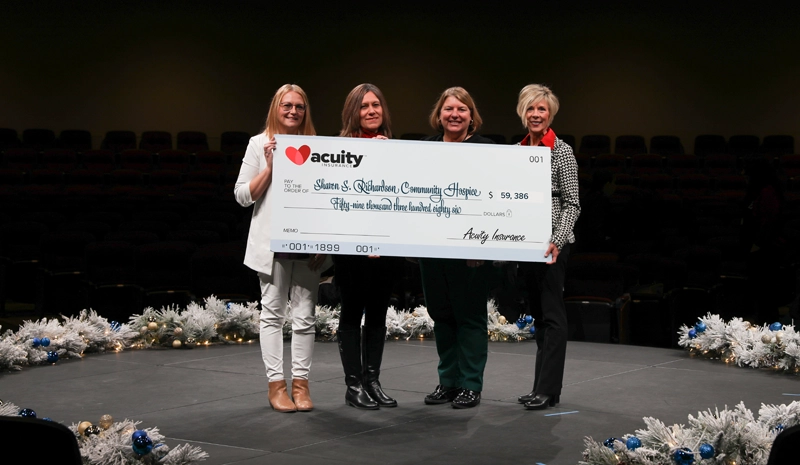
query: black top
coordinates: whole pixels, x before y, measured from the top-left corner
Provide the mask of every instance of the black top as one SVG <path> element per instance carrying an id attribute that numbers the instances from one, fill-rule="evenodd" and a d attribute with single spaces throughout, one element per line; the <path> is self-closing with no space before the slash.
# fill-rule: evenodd
<path id="1" fill-rule="evenodd" d="M 487 143 L 492 144 L 495 142 L 488 138 L 481 136 L 478 134 L 473 134 L 472 136 L 461 142 L 466 143 Z M 443 134 L 438 134 L 438 135 L 426 137 L 423 141 L 443 141 Z"/>

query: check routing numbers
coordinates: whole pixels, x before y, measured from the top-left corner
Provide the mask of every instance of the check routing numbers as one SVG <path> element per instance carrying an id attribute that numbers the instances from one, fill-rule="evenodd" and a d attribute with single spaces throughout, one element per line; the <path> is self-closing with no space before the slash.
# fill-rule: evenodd
<path id="1" fill-rule="evenodd" d="M 544 250 L 550 238 L 550 153 L 548 149 L 495 145 L 278 135 L 273 164 L 271 249 L 276 252 L 291 252 L 521 260 L 520 251 L 531 261 L 540 261 L 538 253 L 525 253 Z"/>

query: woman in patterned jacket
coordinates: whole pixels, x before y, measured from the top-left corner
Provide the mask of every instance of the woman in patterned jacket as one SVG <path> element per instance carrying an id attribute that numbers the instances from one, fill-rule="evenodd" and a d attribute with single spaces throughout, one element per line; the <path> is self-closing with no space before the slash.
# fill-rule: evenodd
<path id="1" fill-rule="evenodd" d="M 517 112 L 529 134 L 519 143 L 523 146 L 548 146 L 551 150 L 552 216 L 552 236 L 544 256 L 550 259 L 546 262 L 520 262 L 519 266 L 524 275 L 532 314 L 534 321 L 537 346 L 533 388 L 531 392 L 517 398 L 527 409 L 536 410 L 554 406 L 559 402 L 562 385 L 567 343 L 567 317 L 563 297 L 566 267 L 570 246 L 575 240 L 573 229 L 580 212 L 577 164 L 571 147 L 556 136 L 550 125 L 559 108 L 558 99 L 547 86 L 532 84 L 523 88 L 519 94 Z"/>

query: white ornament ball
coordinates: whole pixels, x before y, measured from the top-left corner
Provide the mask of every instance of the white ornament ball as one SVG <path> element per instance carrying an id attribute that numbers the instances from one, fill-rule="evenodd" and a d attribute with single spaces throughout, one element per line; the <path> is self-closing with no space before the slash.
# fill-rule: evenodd
<path id="1" fill-rule="evenodd" d="M 781 343 L 783 339 L 784 335 L 784 331 L 780 331 L 775 333 L 775 339 L 777 343 Z"/>
<path id="2" fill-rule="evenodd" d="M 179 348 L 182 346 L 182 342 L 180 340 L 176 339 L 177 340 L 174 340 L 172 344 L 173 348 Z"/>
<path id="3" fill-rule="evenodd" d="M 501 315 L 498 318 L 498 322 L 501 324 L 506 324 L 507 322 L 507 320 L 505 316 Z"/>
<path id="4" fill-rule="evenodd" d="M 769 334 L 764 334 L 761 339 L 764 344 L 768 344 L 772 343 L 772 336 Z"/>

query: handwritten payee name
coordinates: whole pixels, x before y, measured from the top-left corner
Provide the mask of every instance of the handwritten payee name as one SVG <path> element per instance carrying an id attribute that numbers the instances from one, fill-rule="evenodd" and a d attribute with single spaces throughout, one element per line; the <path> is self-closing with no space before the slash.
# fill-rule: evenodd
<path id="1" fill-rule="evenodd" d="M 443 188 L 437 185 L 427 186 L 417 186 L 405 181 L 399 185 L 387 184 L 385 180 L 376 181 L 372 180 L 357 179 L 352 181 L 346 180 L 339 182 L 333 182 L 327 181 L 323 178 L 318 178 L 314 184 L 314 191 L 324 191 L 353 192 L 361 194 L 384 194 L 407 195 L 428 195 L 431 202 L 438 203 L 442 201 L 443 197 L 467 200 L 471 197 L 481 197 L 481 191 L 470 186 L 464 187 L 457 182 L 453 182 Z"/>

